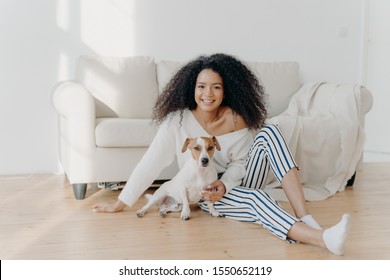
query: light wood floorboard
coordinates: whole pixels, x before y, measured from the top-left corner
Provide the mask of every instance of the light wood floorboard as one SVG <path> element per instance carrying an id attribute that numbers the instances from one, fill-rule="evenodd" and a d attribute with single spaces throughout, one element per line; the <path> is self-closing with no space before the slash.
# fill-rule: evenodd
<path id="1" fill-rule="evenodd" d="M 358 172 L 354 187 L 347 189 L 324 201 L 308 203 L 309 209 L 323 227 L 327 227 L 338 222 L 343 213 L 348 212 L 352 217 L 352 228 L 344 256 L 335 256 L 323 249 L 303 244 L 289 244 L 278 239 L 257 225 L 221 218 L 213 218 L 194 206 L 190 221 L 182 221 L 177 213 L 171 213 L 165 218 L 160 218 L 156 207 L 142 219 L 136 217 L 135 212 L 144 202 L 144 197 L 133 207 L 117 214 L 98 214 L 91 211 L 93 204 L 98 201 L 115 201 L 120 191 L 99 190 L 96 186 L 89 186 L 86 199 L 79 201 L 74 199 L 71 186 L 63 175 L 55 174 L 35 174 L 27 176 L 0 176 L 0 259 L 35 259 L 39 260 L 54 259 L 64 260 L 133 259 L 143 260 L 162 259 L 170 260 L 219 259 L 257 259 L 280 260 L 290 259 L 301 260 L 335 260 L 344 259 L 355 260 L 390 259 L 390 163 L 364 163 Z M 292 211 L 287 203 L 281 203 L 287 210 Z"/>

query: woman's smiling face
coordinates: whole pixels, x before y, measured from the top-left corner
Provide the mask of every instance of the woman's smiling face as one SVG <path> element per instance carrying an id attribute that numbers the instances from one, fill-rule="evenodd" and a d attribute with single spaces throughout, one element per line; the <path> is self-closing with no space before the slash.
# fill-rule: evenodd
<path id="1" fill-rule="evenodd" d="M 210 69 L 203 69 L 199 74 L 196 81 L 195 90 L 195 100 L 199 108 L 205 111 L 210 112 L 217 110 L 221 104 L 224 96 L 224 93 L 222 77 L 216 72 Z"/>

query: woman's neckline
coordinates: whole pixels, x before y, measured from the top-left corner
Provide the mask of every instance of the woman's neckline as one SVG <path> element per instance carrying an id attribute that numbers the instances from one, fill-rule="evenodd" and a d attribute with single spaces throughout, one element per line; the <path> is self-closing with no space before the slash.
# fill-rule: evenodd
<path id="1" fill-rule="evenodd" d="M 188 110 L 188 113 L 199 127 L 206 133 L 209 135 L 211 135 L 201 124 L 195 116 L 191 110 Z M 233 134 L 245 132 L 249 129 L 247 128 L 248 127 L 244 128 L 230 132 L 224 134 L 216 135 L 212 135 L 215 136 L 220 137 L 224 136 L 228 136 Z"/>

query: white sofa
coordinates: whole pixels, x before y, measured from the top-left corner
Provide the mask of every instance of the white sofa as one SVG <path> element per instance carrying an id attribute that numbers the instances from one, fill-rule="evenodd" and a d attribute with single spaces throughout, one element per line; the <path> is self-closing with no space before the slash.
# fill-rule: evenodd
<path id="1" fill-rule="evenodd" d="M 60 159 L 67 177 L 73 188 L 76 199 L 84 199 L 88 183 L 102 182 L 122 182 L 126 181 L 150 144 L 156 132 L 157 128 L 151 122 L 152 109 L 159 93 L 170 78 L 183 64 L 182 62 L 168 61 L 157 61 L 151 57 L 115 57 L 81 56 L 77 61 L 75 80 L 71 80 L 58 83 L 54 88 L 52 94 L 52 101 L 59 117 L 59 147 Z M 290 98 L 302 85 L 299 72 L 299 65 L 295 62 L 247 62 L 248 66 L 253 69 L 260 79 L 268 95 L 268 109 L 269 117 L 274 117 L 281 113 L 287 108 Z M 364 116 L 372 107 L 372 94 L 366 89 L 362 89 L 361 104 L 361 121 L 364 125 Z M 159 179 L 170 179 L 177 171 L 177 165 L 174 163 L 161 173 Z"/>

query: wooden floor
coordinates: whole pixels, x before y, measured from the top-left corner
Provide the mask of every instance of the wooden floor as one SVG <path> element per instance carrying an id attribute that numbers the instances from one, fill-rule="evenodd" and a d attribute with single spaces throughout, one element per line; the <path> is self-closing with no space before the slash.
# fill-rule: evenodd
<path id="1" fill-rule="evenodd" d="M 98 214 L 91 211 L 93 204 L 98 201 L 114 201 L 120 191 L 99 190 L 96 186 L 89 186 L 86 200 L 78 201 L 73 198 L 72 189 L 63 175 L 52 174 L 21 176 L 0 176 L 0 260 L 31 259 L 44 260 L 48 259 L 73 260 L 89 259 L 93 260 L 118 259 L 136 259 L 140 260 L 163 259 L 170 260 L 217 259 L 221 260 L 232 259 L 305 260 L 340 259 L 357 260 L 390 259 L 390 163 L 365 163 L 357 175 L 354 187 L 321 202 L 309 202 L 308 205 L 312 213 L 323 227 L 327 227 L 337 222 L 343 213 L 348 212 L 352 217 L 352 228 L 348 241 L 345 256 L 335 256 L 323 249 L 303 244 L 288 244 L 278 239 L 257 225 L 235 221 L 224 218 L 214 218 L 194 207 L 190 221 L 182 221 L 177 213 L 170 213 L 167 218 L 160 218 L 156 208 L 141 219 L 136 217 L 135 212 L 144 201 L 143 197 L 133 208 L 127 208 L 125 212 L 116 214 Z M 290 211 L 289 204 L 281 203 Z"/>

